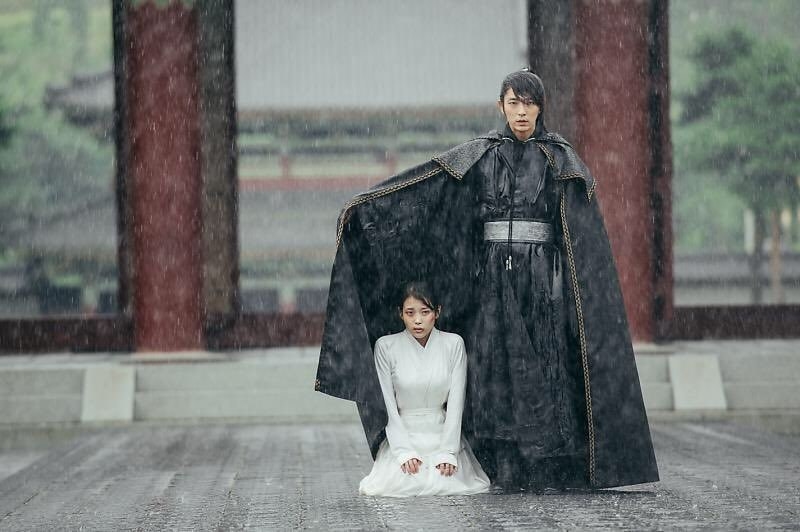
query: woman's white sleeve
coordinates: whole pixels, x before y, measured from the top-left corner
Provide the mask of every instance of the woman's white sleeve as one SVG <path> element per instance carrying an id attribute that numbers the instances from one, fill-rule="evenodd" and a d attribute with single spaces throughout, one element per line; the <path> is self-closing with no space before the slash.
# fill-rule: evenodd
<path id="1" fill-rule="evenodd" d="M 459 337 L 454 354 L 454 360 L 450 383 L 450 387 L 448 395 L 446 415 L 440 443 L 440 449 L 435 456 L 434 465 L 446 463 L 458 466 L 457 456 L 461 448 L 461 428 L 465 397 L 467 370 L 467 359 L 463 340 Z"/>
<path id="2" fill-rule="evenodd" d="M 419 455 L 413 448 L 406 428 L 399 414 L 392 379 L 391 361 L 381 341 L 377 341 L 375 347 L 375 362 L 378 376 L 387 411 L 388 419 L 385 431 L 390 450 L 400 465 L 413 458 L 421 459 Z"/>

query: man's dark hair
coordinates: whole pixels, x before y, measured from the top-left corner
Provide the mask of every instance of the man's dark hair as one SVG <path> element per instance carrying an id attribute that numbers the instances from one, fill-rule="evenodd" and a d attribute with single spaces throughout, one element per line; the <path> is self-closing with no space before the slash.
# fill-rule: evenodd
<path id="1" fill-rule="evenodd" d="M 438 300 L 428 284 L 422 281 L 414 281 L 405 285 L 402 289 L 398 303 L 398 307 L 402 310 L 403 304 L 408 297 L 412 297 L 421 301 L 432 310 L 437 311 L 440 305 Z"/>
<path id="2" fill-rule="evenodd" d="M 521 100 L 537 105 L 543 112 L 545 100 L 545 95 L 544 86 L 540 78 L 535 74 L 527 70 L 522 70 L 510 74 L 506 76 L 501 85 L 500 95 L 499 99 L 502 103 L 504 96 L 510 87 L 514 93 Z"/>

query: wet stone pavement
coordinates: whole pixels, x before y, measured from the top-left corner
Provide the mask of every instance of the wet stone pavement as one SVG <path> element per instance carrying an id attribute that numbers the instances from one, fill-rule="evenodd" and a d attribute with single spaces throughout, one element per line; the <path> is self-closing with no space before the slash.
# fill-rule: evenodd
<path id="1" fill-rule="evenodd" d="M 611 529 L 634 530 L 720 529 L 725 530 L 800 529 L 800 436 L 775 433 L 730 421 L 710 422 L 658 422 L 651 425 L 663 482 L 624 489 L 577 493 L 523 493 L 399 500 L 357 496 L 356 486 L 371 464 L 360 427 L 353 425 L 137 425 L 89 430 L 34 456 L 30 451 L 6 452 L 0 462 L 0 530 L 260 530 L 301 529 L 324 530 L 460 530 Z"/>

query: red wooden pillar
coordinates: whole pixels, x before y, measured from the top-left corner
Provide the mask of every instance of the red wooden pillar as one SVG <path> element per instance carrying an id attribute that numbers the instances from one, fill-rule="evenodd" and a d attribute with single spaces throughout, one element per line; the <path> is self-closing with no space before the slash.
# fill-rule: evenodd
<path id="1" fill-rule="evenodd" d="M 125 23 L 124 71 L 126 128 L 129 136 L 127 157 L 133 261 L 131 296 L 133 300 L 134 338 L 136 349 L 142 351 L 192 350 L 204 347 L 203 274 L 201 230 L 202 190 L 200 155 L 200 138 L 198 48 L 198 15 L 191 2 L 171 1 L 164 6 L 150 1 L 126 2 Z"/>
<path id="2" fill-rule="evenodd" d="M 652 2 L 650 17 L 651 44 L 650 79 L 651 87 L 650 104 L 652 183 L 651 207 L 655 230 L 653 243 L 654 255 L 654 312 L 656 332 L 656 340 L 671 339 L 673 333 L 674 307 L 674 266 L 672 216 L 672 177 L 673 173 L 670 110 L 669 21 L 669 4 L 667 0 Z"/>
<path id="3" fill-rule="evenodd" d="M 662 336 L 664 323 L 671 308 L 671 242 L 669 230 L 669 129 L 663 130 L 668 103 L 664 98 L 668 74 L 657 70 L 666 68 L 666 50 L 655 45 L 666 42 L 666 10 L 659 11 L 657 4 L 646 0 L 578 0 L 575 4 L 575 83 L 576 143 L 582 156 L 597 177 L 599 197 L 617 264 L 632 335 L 636 341 L 652 341 Z"/>

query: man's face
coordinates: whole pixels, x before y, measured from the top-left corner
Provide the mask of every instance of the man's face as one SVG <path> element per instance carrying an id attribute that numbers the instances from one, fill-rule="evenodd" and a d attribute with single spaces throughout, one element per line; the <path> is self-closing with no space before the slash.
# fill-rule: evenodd
<path id="1" fill-rule="evenodd" d="M 531 137 L 535 129 L 537 118 L 540 112 L 539 106 L 526 99 L 518 97 L 510 87 L 503 96 L 502 100 L 498 102 L 498 106 L 503 114 L 515 136 L 520 140 L 526 140 Z"/>
<path id="2" fill-rule="evenodd" d="M 421 345 L 425 345 L 434 326 L 438 312 L 428 306 L 422 301 L 414 297 L 408 297 L 404 302 L 401 311 L 401 316 L 406 328 Z"/>

